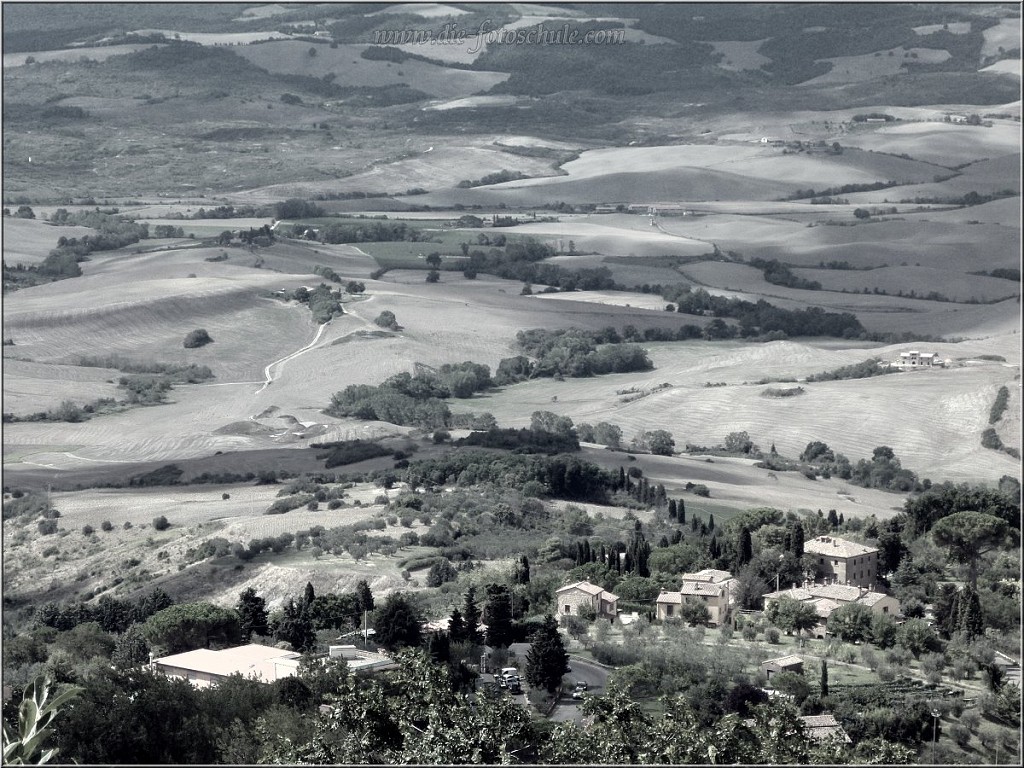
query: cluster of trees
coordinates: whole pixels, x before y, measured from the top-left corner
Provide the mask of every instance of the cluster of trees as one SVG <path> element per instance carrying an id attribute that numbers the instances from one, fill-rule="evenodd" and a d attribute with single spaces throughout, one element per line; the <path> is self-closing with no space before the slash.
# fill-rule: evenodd
<path id="1" fill-rule="evenodd" d="M 57 247 L 50 253 L 56 256 L 71 255 L 80 261 L 85 260 L 92 251 L 113 250 L 149 237 L 148 223 L 137 223 L 120 215 L 102 212 L 98 210 L 70 213 L 65 209 L 59 207 L 49 219 L 54 223 L 89 227 L 98 231 L 96 235 L 85 235 L 79 238 L 61 236 L 57 242 Z"/>
<path id="2" fill-rule="evenodd" d="M 459 364 L 445 364 L 435 371 L 420 371 L 415 374 L 404 373 L 393 376 L 380 385 L 351 385 L 333 395 L 331 403 L 325 410 L 328 415 L 386 421 L 401 425 L 413 425 L 433 429 L 451 426 L 451 414 L 444 400 L 451 397 L 466 398 L 495 386 L 502 386 L 540 376 L 555 377 L 563 376 L 580 377 L 610 373 L 652 369 L 653 365 L 642 348 L 633 345 L 612 343 L 598 346 L 601 335 L 574 329 L 567 331 L 524 330 L 517 334 L 517 344 L 536 360 L 523 355 L 502 359 L 492 379 L 488 366 L 467 361 Z M 392 327 L 398 324 L 393 313 L 384 310 L 375 322 L 383 327 Z"/>
<path id="3" fill-rule="evenodd" d="M 387 221 L 375 220 L 364 223 L 353 224 L 331 223 L 321 228 L 319 236 L 320 242 L 331 244 L 344 243 L 409 241 L 416 242 L 426 239 L 423 233 L 418 229 L 400 221 Z"/>
<path id="4" fill-rule="evenodd" d="M 492 385 L 489 366 L 468 362 L 458 364 L 444 364 L 436 372 L 401 373 L 391 377 L 379 386 L 367 385 L 351 385 L 333 395 L 331 403 L 325 411 L 328 415 L 385 421 L 400 425 L 413 425 L 433 429 L 449 426 L 450 412 L 443 400 L 450 397 L 468 398 Z"/>
<path id="5" fill-rule="evenodd" d="M 423 486 L 441 486 L 455 482 L 461 485 L 491 483 L 501 488 L 519 489 L 566 499 L 597 502 L 605 500 L 617 481 L 616 476 L 576 457 L 564 454 L 553 456 L 513 454 L 503 455 L 473 451 L 463 451 L 436 458 L 411 462 L 405 473 L 404 480 L 414 487 Z"/>
<path id="6" fill-rule="evenodd" d="M 506 242 L 504 249 L 493 247 L 488 251 L 477 249 L 470 250 L 467 243 L 463 254 L 468 260 L 464 259 L 458 267 L 473 274 L 485 273 L 508 279 L 517 280 L 527 285 L 536 284 L 550 286 L 563 291 L 623 289 L 624 287 L 613 280 L 610 270 L 605 267 L 570 269 L 543 261 L 558 254 L 550 246 L 528 239 Z M 489 242 L 493 245 L 497 244 L 499 236 L 491 236 Z"/>
<path id="7" fill-rule="evenodd" d="M 321 283 L 311 291 L 301 286 L 293 292 L 292 297 L 296 300 L 307 305 L 317 323 L 323 324 L 338 316 L 344 315 L 344 311 L 341 304 L 341 291 L 332 289 L 324 283 Z"/>
<path id="8" fill-rule="evenodd" d="M 501 360 L 495 375 L 495 383 L 500 386 L 536 377 L 585 377 L 610 373 L 651 370 L 653 365 L 642 348 L 609 340 L 620 338 L 612 329 L 595 332 L 577 329 L 557 330 L 534 329 L 517 332 L 516 344 L 532 361 L 522 355 Z"/>
<path id="9" fill-rule="evenodd" d="M 464 180 L 455 185 L 459 188 L 471 188 L 496 184 L 528 178 L 528 176 L 518 171 L 513 172 L 506 169 L 500 171 L 488 174 L 479 179 L 473 180 Z"/>
<path id="10" fill-rule="evenodd" d="M 866 331 L 853 313 L 834 313 L 815 307 L 799 310 L 787 310 L 776 307 L 763 300 L 759 300 L 755 303 L 739 299 L 711 295 L 704 288 L 692 289 L 687 285 L 665 286 L 661 295 L 669 302 L 673 302 L 677 312 L 701 315 L 713 315 L 717 324 L 714 338 L 732 338 L 738 335 L 747 338 L 758 336 L 776 338 L 799 336 L 825 336 L 841 338 L 860 338 Z M 739 327 L 727 325 L 720 320 L 725 316 L 738 320 Z"/>
<path id="11" fill-rule="evenodd" d="M 559 432 L 535 427 L 518 429 L 512 428 L 500 428 L 495 426 L 485 430 L 478 430 L 457 441 L 455 445 L 460 445 L 511 450 L 517 453 L 540 453 L 551 454 L 579 451 L 579 442 L 574 432 Z"/>
<path id="12" fill-rule="evenodd" d="M 862 458 L 854 464 L 844 455 L 831 449 L 828 445 L 820 441 L 811 441 L 798 458 L 803 462 L 802 471 L 810 477 L 820 475 L 827 478 L 834 475 L 860 486 L 898 492 L 911 492 L 927 490 L 931 485 L 931 481 L 927 479 L 920 481 L 914 471 L 904 468 L 891 447 L 879 446 L 874 449 L 870 460 Z M 772 459 L 763 464 L 769 468 L 786 468 L 786 461 Z"/>
<path id="13" fill-rule="evenodd" d="M 875 191 L 897 186 L 896 182 L 891 181 L 841 185 L 837 187 L 830 187 L 824 190 L 817 191 L 813 188 L 799 189 L 784 199 L 790 200 L 797 200 L 806 198 L 825 197 L 862 192 Z"/>
<path id="14" fill-rule="evenodd" d="M 796 276 L 789 267 L 774 259 L 766 260 L 759 258 L 753 258 L 749 263 L 756 268 L 762 270 L 764 279 L 769 283 L 786 287 L 807 290 L 821 290 L 821 284 L 816 281 L 810 281 Z"/>
<path id="15" fill-rule="evenodd" d="M 862 362 L 810 375 L 805 380 L 810 383 L 828 381 L 865 378 L 894 373 L 899 373 L 900 369 L 888 366 L 883 366 L 880 358 L 875 357 Z"/>

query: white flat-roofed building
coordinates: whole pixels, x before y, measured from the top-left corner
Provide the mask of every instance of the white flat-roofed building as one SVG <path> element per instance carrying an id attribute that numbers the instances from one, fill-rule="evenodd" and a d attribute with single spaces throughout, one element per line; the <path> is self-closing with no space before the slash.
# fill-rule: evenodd
<path id="1" fill-rule="evenodd" d="M 250 644 L 221 650 L 199 649 L 154 659 L 151 666 L 154 671 L 159 671 L 167 676 L 186 679 L 197 687 L 207 687 L 236 674 L 268 683 L 280 679 L 293 676 L 297 673 L 301 654 L 270 646 Z"/>
<path id="2" fill-rule="evenodd" d="M 185 679 L 197 687 L 208 687 L 237 674 L 260 682 L 269 683 L 296 675 L 302 655 L 296 652 L 258 644 L 250 644 L 221 650 L 199 649 L 154 659 L 150 668 L 167 676 Z M 329 658 L 343 658 L 351 670 L 358 672 L 370 672 L 393 667 L 394 663 L 388 656 L 358 649 L 353 645 L 330 646 Z"/>

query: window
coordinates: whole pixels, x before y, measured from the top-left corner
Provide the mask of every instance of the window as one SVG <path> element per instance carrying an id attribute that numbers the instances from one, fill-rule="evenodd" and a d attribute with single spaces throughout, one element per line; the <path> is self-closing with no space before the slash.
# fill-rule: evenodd
<path id="1" fill-rule="evenodd" d="M 564 607 L 564 613 L 568 615 L 571 611 L 571 607 L 569 604 L 565 604 Z"/>
<path id="2" fill-rule="evenodd" d="M 823 558 L 819 558 L 819 564 L 824 564 L 824 560 Z"/>
<path id="3" fill-rule="evenodd" d="M 888 614 L 889 610 L 889 607 L 887 606 L 883 606 L 883 614 Z"/>
<path id="4" fill-rule="evenodd" d="M 832 566 L 837 566 L 839 565 L 839 561 L 837 560 L 833 560 L 832 564 L 834 565 Z"/>
<path id="5" fill-rule="evenodd" d="M 666 616 L 670 617 L 673 616 L 674 612 L 674 606 L 672 605 L 667 605 L 666 608 Z"/>

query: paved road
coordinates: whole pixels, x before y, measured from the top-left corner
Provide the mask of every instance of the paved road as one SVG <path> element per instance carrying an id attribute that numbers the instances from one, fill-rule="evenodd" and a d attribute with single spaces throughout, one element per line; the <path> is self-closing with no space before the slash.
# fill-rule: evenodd
<path id="1" fill-rule="evenodd" d="M 603 694 L 610 673 L 608 670 L 595 664 L 576 658 L 570 658 L 571 672 L 566 675 L 566 680 L 572 684 L 567 686 L 567 691 L 555 707 L 551 714 L 550 719 L 557 722 L 570 721 L 581 722 L 582 714 L 579 708 L 580 701 L 571 698 L 571 689 L 577 681 L 582 681 L 588 683 L 588 693 Z"/>
<path id="2" fill-rule="evenodd" d="M 582 715 L 579 709 L 579 701 L 571 698 L 572 689 L 577 681 L 585 681 L 588 685 L 588 692 L 597 693 L 603 693 L 610 673 L 607 669 L 595 664 L 571 656 L 569 664 L 572 671 L 564 677 L 566 692 L 555 707 L 550 716 L 551 720 L 556 722 L 571 721 L 582 721 Z M 515 655 L 521 670 L 525 670 L 526 655 L 530 647 L 530 643 L 515 643 L 509 648 Z M 522 698 L 525 704 L 525 694 Z"/>

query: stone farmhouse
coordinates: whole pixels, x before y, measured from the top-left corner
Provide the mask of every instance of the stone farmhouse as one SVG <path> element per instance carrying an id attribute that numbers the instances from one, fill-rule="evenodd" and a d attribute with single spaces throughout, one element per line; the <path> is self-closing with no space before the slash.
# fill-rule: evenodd
<path id="1" fill-rule="evenodd" d="M 808 584 L 803 586 L 774 592 L 763 595 L 766 607 L 769 603 L 785 597 L 809 604 L 814 608 L 819 618 L 819 624 L 811 631 L 814 637 L 822 639 L 826 637 L 826 622 L 833 612 L 844 605 L 855 604 L 864 605 L 875 613 L 896 617 L 900 612 L 900 605 L 897 599 L 883 592 L 859 586 L 832 584 Z"/>
<path id="2" fill-rule="evenodd" d="M 590 606 L 597 616 L 612 619 L 616 617 L 618 611 L 617 604 L 619 597 L 587 581 L 584 581 L 564 586 L 555 591 L 555 597 L 558 615 L 579 615 L 580 608 L 584 606 Z"/>
<path id="3" fill-rule="evenodd" d="M 710 617 L 709 622 L 710 626 L 719 626 L 726 620 L 730 606 L 734 602 L 732 598 L 734 579 L 728 571 L 712 569 L 706 569 L 701 571 L 682 575 L 680 589 L 676 591 L 662 591 L 656 601 L 657 619 L 663 620 L 680 616 L 681 606 L 685 603 L 701 602 L 707 607 Z"/>
<path id="4" fill-rule="evenodd" d="M 867 587 L 874 586 L 878 573 L 878 549 L 833 536 L 821 536 L 804 543 L 804 554 L 814 556 L 816 561 L 814 565 L 816 578 L 829 582 Z"/>

